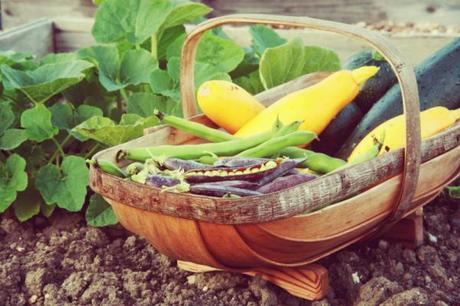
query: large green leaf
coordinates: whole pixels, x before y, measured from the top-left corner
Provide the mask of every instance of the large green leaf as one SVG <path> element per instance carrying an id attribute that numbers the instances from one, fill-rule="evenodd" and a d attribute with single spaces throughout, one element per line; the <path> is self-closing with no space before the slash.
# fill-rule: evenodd
<path id="1" fill-rule="evenodd" d="M 316 46 L 305 46 L 305 51 L 304 55 L 305 59 L 303 70 L 303 74 L 306 74 L 319 71 L 338 71 L 341 67 L 340 60 L 338 56 L 334 51 L 324 48 Z"/>
<path id="2" fill-rule="evenodd" d="M 27 173 L 25 172 L 26 162 L 22 157 L 17 154 L 12 154 L 7 160 L 5 164 L 0 162 L 0 213 L 4 212 L 16 199 L 17 195 L 17 192 L 25 190 L 27 186 L 28 180 Z"/>
<path id="3" fill-rule="evenodd" d="M 12 126 L 15 120 L 15 116 L 11 106 L 10 104 L 4 102 L 0 102 L 0 135 L 1 135 L 8 129 Z"/>
<path id="4" fill-rule="evenodd" d="M 173 6 L 169 0 L 105 0 L 98 9 L 96 14 L 95 21 L 92 31 L 93 36 L 98 42 L 105 43 L 115 42 L 123 40 L 126 40 L 132 44 L 141 44 L 153 34 L 157 32 L 165 21 L 173 9 Z"/>
<path id="5" fill-rule="evenodd" d="M 73 131 L 77 132 L 85 137 L 95 140 L 109 146 L 116 145 L 141 136 L 143 135 L 143 130 L 148 127 L 158 124 L 158 119 L 152 116 L 145 118 L 138 116 L 136 121 L 133 123 L 126 124 L 127 118 L 133 118 L 132 116 L 127 117 L 126 113 L 122 118 L 119 125 L 117 124 L 110 119 L 105 117 L 97 116 L 91 118 L 83 122 L 74 128 Z M 135 114 L 127 114 L 131 115 Z"/>
<path id="6" fill-rule="evenodd" d="M 304 49 L 303 42 L 299 39 L 295 39 L 287 43 L 277 47 L 266 49 L 261 58 L 259 70 L 261 82 L 267 90 L 268 89 L 286 82 L 302 75 L 304 63 Z"/>
<path id="7" fill-rule="evenodd" d="M 48 205 L 55 204 L 60 207 L 69 211 L 80 211 L 84 203 L 87 190 L 89 176 L 89 172 L 84 158 L 76 156 L 66 156 L 64 159 L 60 168 L 52 164 L 48 164 L 42 167 L 38 172 L 35 181 L 35 186 L 40 192 L 43 198 Z"/>
<path id="8" fill-rule="evenodd" d="M 213 67 L 214 72 L 215 71 L 227 73 L 235 69 L 242 61 L 245 55 L 243 48 L 230 39 L 226 39 L 216 35 L 211 32 L 207 32 L 203 36 L 200 41 L 198 46 L 196 58 L 196 63 L 203 63 Z M 175 41 L 168 47 L 167 54 L 168 61 L 170 61 L 174 58 L 180 58 L 182 45 L 185 39 L 185 35 L 177 37 Z"/>
<path id="9" fill-rule="evenodd" d="M 4 134 L 0 136 L 0 149 L 5 150 L 12 150 L 16 148 L 22 144 L 23 142 L 27 140 L 27 134 L 25 130 L 21 129 L 16 129 L 12 128 L 5 131 Z"/>
<path id="10" fill-rule="evenodd" d="M 261 58 L 259 70 L 262 83 L 266 89 L 279 85 L 294 79 L 302 75 L 318 71 L 335 71 L 340 69 L 340 62 L 337 54 L 331 50 L 315 46 L 304 46 L 300 39 L 295 39 L 287 43 L 277 47 L 266 49 Z"/>
<path id="11" fill-rule="evenodd" d="M 149 82 L 149 77 L 151 73 L 157 65 L 150 53 L 143 49 L 126 51 L 120 58 L 119 51 L 115 46 L 96 46 L 84 49 L 79 51 L 80 57 L 88 59 L 95 62 L 98 67 L 99 73 L 99 80 L 106 90 L 111 91 L 122 89 L 129 85 L 136 85 Z"/>
<path id="12" fill-rule="evenodd" d="M 98 194 L 95 194 L 90 197 L 89 205 L 86 212 L 86 219 L 88 224 L 95 227 L 101 227 L 115 224 L 118 222 L 116 216 L 113 211 L 111 206 Z"/>
<path id="13" fill-rule="evenodd" d="M 264 91 L 264 87 L 260 81 L 259 72 L 255 71 L 246 76 L 242 76 L 233 80 L 234 82 L 249 92 L 254 95 L 263 91 Z"/>
<path id="14" fill-rule="evenodd" d="M 189 1 L 179 1 L 175 0 L 177 1 L 172 1 L 174 5 L 173 9 L 169 14 L 161 27 L 163 29 L 169 28 L 186 23 L 190 22 L 211 12 L 212 10 L 211 8 L 203 4 Z"/>
<path id="15" fill-rule="evenodd" d="M 17 218 L 21 223 L 28 220 L 40 212 L 40 207 L 43 202 L 41 198 L 40 194 L 36 189 L 29 185 L 25 191 L 21 192 L 18 196 L 17 200 L 13 203 L 14 212 Z"/>
<path id="16" fill-rule="evenodd" d="M 249 30 L 252 37 L 251 43 L 251 47 L 255 53 L 261 56 L 265 50 L 265 49 L 270 48 L 276 47 L 285 43 L 287 43 L 285 39 L 280 37 L 274 30 L 266 26 L 262 25 L 254 25 L 256 26 L 251 26 Z"/>
<path id="17" fill-rule="evenodd" d="M 31 54 L 27 53 L 18 52 L 10 50 L 6 50 L 8 51 L 0 51 L 0 65 L 4 64 L 10 66 L 14 66 L 15 64 L 19 64 L 30 60 L 34 57 Z"/>
<path id="18" fill-rule="evenodd" d="M 170 45 L 174 42 L 180 37 L 185 37 L 185 28 L 182 24 L 178 26 L 172 27 L 167 29 L 163 32 L 159 41 L 157 45 L 157 53 L 158 59 L 166 59 L 167 55 L 167 51 Z"/>
<path id="19" fill-rule="evenodd" d="M 197 55 L 197 62 L 205 63 L 215 68 L 216 71 L 223 72 L 229 72 L 235 69 L 243 59 L 245 54 L 241 46 L 240 46 L 232 40 L 223 38 L 209 32 L 204 34 L 198 46 Z"/>
<path id="20" fill-rule="evenodd" d="M 25 130 L 26 135 L 28 139 L 38 142 L 41 142 L 47 139 L 51 138 L 59 132 L 58 128 L 52 124 L 51 118 L 52 116 L 51 112 L 42 104 L 38 104 L 34 106 L 34 107 L 23 112 L 21 116 L 21 125 Z"/>
<path id="21" fill-rule="evenodd" d="M 82 60 L 74 60 L 72 61 L 66 61 L 43 65 L 33 70 L 25 71 L 20 71 L 4 65 L 0 67 L 2 73 L 5 79 L 5 87 L 8 89 L 17 89 L 24 93 L 30 99 L 38 103 L 44 102 L 53 96 L 74 84 L 82 80 L 85 76 L 84 71 L 92 67 L 92 63 Z"/>
<path id="22" fill-rule="evenodd" d="M 52 123 L 53 125 L 62 129 L 70 130 L 71 129 L 82 122 L 94 116 L 101 116 L 104 114 L 100 108 L 88 105 L 83 104 L 78 106 L 75 110 L 72 105 L 68 103 L 58 103 L 49 108 L 52 114 Z"/>

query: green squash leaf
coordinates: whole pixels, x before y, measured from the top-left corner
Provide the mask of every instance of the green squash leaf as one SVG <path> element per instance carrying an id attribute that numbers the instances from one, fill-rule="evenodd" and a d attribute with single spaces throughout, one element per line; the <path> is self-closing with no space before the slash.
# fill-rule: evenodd
<path id="1" fill-rule="evenodd" d="M 56 205 L 55 204 L 49 205 L 45 204 L 42 200 L 40 203 L 40 211 L 42 215 L 48 218 L 52 215 L 56 207 Z"/>
<path id="2" fill-rule="evenodd" d="M 131 95 L 127 103 L 127 112 L 129 113 L 136 114 L 143 117 L 147 117 L 152 116 L 153 112 L 155 108 L 155 100 L 161 98 L 148 92 L 141 92 L 139 93 L 135 93 Z"/>
<path id="3" fill-rule="evenodd" d="M 78 60 L 78 57 L 76 53 L 70 52 L 68 53 L 52 53 L 48 54 L 40 60 L 40 64 L 43 65 L 48 64 L 52 64 L 64 62 L 68 62 Z"/>
<path id="4" fill-rule="evenodd" d="M 265 88 L 268 89 L 284 83 L 302 75 L 304 63 L 304 49 L 303 42 L 299 39 L 295 39 L 285 44 L 277 47 L 266 49 L 262 55 L 260 61 L 260 66 L 259 68 L 261 81 Z"/>
<path id="5" fill-rule="evenodd" d="M 255 71 L 246 76 L 242 76 L 233 80 L 234 83 L 240 86 L 249 92 L 254 95 L 263 91 L 264 91 L 264 87 L 260 80 L 259 73 L 258 71 Z"/>
<path id="6" fill-rule="evenodd" d="M 148 127 L 158 124 L 158 119 L 152 116 L 145 118 L 138 117 L 134 123 L 128 121 L 132 120 L 133 116 L 126 116 L 134 114 L 124 114 L 119 124 L 117 124 L 107 117 L 95 116 L 83 122 L 74 128 L 73 131 L 77 132 L 85 137 L 95 140 L 109 146 L 116 145 L 141 136 L 143 135 L 143 130 Z"/>
<path id="7" fill-rule="evenodd" d="M 242 61 L 245 55 L 243 48 L 231 40 L 220 37 L 210 32 L 203 35 L 198 46 L 197 54 L 195 63 L 204 63 L 210 66 L 212 66 L 214 71 L 227 73 L 235 69 Z M 169 46 L 167 51 L 168 65 L 171 60 L 175 58 L 180 58 L 182 46 L 185 39 L 185 34 L 177 37 L 175 41 Z"/>
<path id="8" fill-rule="evenodd" d="M 185 37 L 185 28 L 182 24 L 178 26 L 172 27 L 167 29 L 163 32 L 159 41 L 157 45 L 157 53 L 158 59 L 162 60 L 167 58 L 167 51 L 170 46 L 174 42 L 180 37 Z"/>
<path id="9" fill-rule="evenodd" d="M 76 156 L 66 156 L 63 161 L 60 169 L 56 165 L 50 164 L 44 166 L 38 171 L 35 182 L 35 186 L 40 192 L 43 198 L 48 205 L 53 204 L 57 204 L 58 207 L 71 211 L 80 211 L 84 203 L 87 190 L 89 176 L 89 172 L 84 158 Z"/>
<path id="10" fill-rule="evenodd" d="M 72 107 L 69 103 L 57 103 L 48 108 L 51 113 L 51 120 L 52 124 L 60 129 L 70 129 L 75 126 L 74 121 L 74 111 Z"/>
<path id="11" fill-rule="evenodd" d="M 282 38 L 272 29 L 266 26 L 262 25 L 256 25 L 250 27 L 249 31 L 252 37 L 251 43 L 251 47 L 254 52 L 260 57 L 267 48 L 271 48 L 279 46 L 284 44 L 287 42 L 286 39 Z"/>
<path id="12" fill-rule="evenodd" d="M 306 74 L 319 71 L 336 71 L 340 69 L 341 65 L 340 60 L 337 54 L 333 51 L 325 48 L 314 46 L 307 46 L 304 48 L 305 52 L 305 60 L 302 74 Z"/>
<path id="13" fill-rule="evenodd" d="M 47 139 L 51 138 L 59 132 L 58 128 L 53 125 L 51 119 L 52 113 L 42 104 L 38 104 L 34 106 L 34 107 L 23 112 L 21 116 L 21 125 L 25 130 L 27 138 L 37 142 L 41 142 Z"/>
<path id="14" fill-rule="evenodd" d="M 143 83 L 148 83 L 151 72 L 153 71 L 158 64 L 152 57 L 150 53 L 143 49 L 137 50 L 128 50 L 120 57 L 118 49 L 114 46 L 96 46 L 84 49 L 79 51 L 79 57 L 86 58 L 96 63 L 99 71 L 99 80 L 103 86 L 108 91 L 115 91 L 126 87 L 129 85 L 137 85 Z"/>
<path id="15" fill-rule="evenodd" d="M 20 64 L 26 62 L 27 62 L 33 59 L 32 55 L 28 53 L 18 52 L 10 50 L 6 50 L 8 51 L 0 51 L 0 65 L 4 64 L 10 66 L 15 66 L 16 64 Z"/>
<path id="16" fill-rule="evenodd" d="M 5 164 L 0 162 L 0 213 L 4 212 L 17 198 L 17 192 L 25 190 L 27 186 L 28 182 L 28 177 L 26 171 L 25 173 L 26 161 L 22 157 L 17 154 L 13 154 L 7 159 Z"/>
<path id="17" fill-rule="evenodd" d="M 8 129 L 12 126 L 15 120 L 15 116 L 11 106 L 10 104 L 3 102 L 4 103 L 0 103 L 0 135 L 1 135 Z"/>
<path id="18" fill-rule="evenodd" d="M 110 43 L 125 40 L 134 45 L 140 45 L 153 34 L 157 32 L 173 10 L 173 6 L 169 0 L 107 0 L 101 4 L 96 13 L 95 22 L 92 31 L 94 38 L 101 43 Z"/>
<path id="19" fill-rule="evenodd" d="M 209 32 L 204 34 L 198 46 L 197 55 L 197 62 L 205 63 L 215 68 L 216 71 L 226 73 L 234 70 L 243 59 L 245 54 L 241 46 L 240 46 L 232 40 L 223 38 Z"/>
<path id="20" fill-rule="evenodd" d="M 335 71 L 340 69 L 340 62 L 337 54 L 329 49 L 313 46 L 303 46 L 303 42 L 299 39 L 295 39 L 285 44 L 277 47 L 266 49 L 261 58 L 259 71 L 262 83 L 266 90 L 294 79 L 302 75 L 319 71 Z"/>
<path id="21" fill-rule="evenodd" d="M 163 30 L 169 28 L 191 22 L 196 19 L 205 15 L 211 12 L 212 10 L 211 8 L 203 4 L 189 1 L 172 1 L 174 5 L 173 9 L 169 14 L 164 22 L 161 27 Z"/>
<path id="22" fill-rule="evenodd" d="M 4 134 L 0 136 L 0 149 L 5 150 L 12 150 L 16 148 L 21 145 L 21 144 L 27 140 L 27 134 L 25 130 L 21 129 L 9 129 L 4 132 Z"/>
<path id="23" fill-rule="evenodd" d="M 43 202 L 41 198 L 40 194 L 36 189 L 31 186 L 28 186 L 27 189 L 19 194 L 17 199 L 13 205 L 15 215 L 20 222 L 26 221 L 39 214 L 40 212 L 40 207 Z"/>
<path id="24" fill-rule="evenodd" d="M 95 194 L 90 197 L 89 205 L 86 212 L 86 219 L 88 224 L 94 227 L 101 227 L 111 225 L 118 223 L 116 216 L 110 204 L 105 201 L 99 194 Z"/>
<path id="25" fill-rule="evenodd" d="M 178 63 L 173 61 L 168 63 L 168 68 L 171 68 L 169 72 L 159 69 L 155 69 L 151 74 L 150 79 L 150 87 L 155 94 L 160 94 L 164 96 L 169 97 L 176 101 L 180 101 L 180 94 L 179 89 L 178 80 L 172 78 L 178 78 L 178 72 L 172 69 L 180 69 L 177 67 Z M 168 73 L 170 72 L 173 73 L 173 77 Z"/>
<path id="26" fill-rule="evenodd" d="M 82 80 L 85 76 L 84 71 L 92 67 L 91 63 L 81 60 L 75 60 L 43 65 L 33 70 L 27 71 L 22 71 L 3 65 L 0 68 L 5 80 L 5 88 L 10 89 L 17 89 L 24 93 L 29 99 L 35 102 L 40 103 L 44 102 L 53 96 L 74 84 Z"/>

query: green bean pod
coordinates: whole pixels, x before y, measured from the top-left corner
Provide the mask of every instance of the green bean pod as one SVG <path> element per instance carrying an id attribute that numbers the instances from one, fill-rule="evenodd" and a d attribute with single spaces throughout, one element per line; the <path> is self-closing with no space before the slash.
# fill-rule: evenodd
<path id="1" fill-rule="evenodd" d="M 117 159 L 125 159 L 137 161 L 144 161 L 149 158 L 162 156 L 163 157 L 175 157 L 183 159 L 197 159 L 206 154 L 207 153 L 213 153 L 219 156 L 233 156 L 243 151 L 256 146 L 270 139 L 275 135 L 277 131 L 273 130 L 245 138 L 216 143 L 195 144 L 189 145 L 163 145 L 141 148 L 135 148 L 120 150 L 117 154 Z"/>
<path id="2" fill-rule="evenodd" d="M 338 158 L 334 158 L 323 153 L 319 153 L 312 151 L 295 147 L 289 147 L 280 151 L 280 156 L 285 156 L 291 158 L 301 158 L 305 157 L 308 159 L 302 163 L 302 166 L 310 169 L 316 172 L 321 173 L 327 173 L 336 170 L 336 169 L 345 165 L 346 161 Z"/>
<path id="3" fill-rule="evenodd" d="M 246 150 L 238 154 L 237 156 L 244 157 L 265 157 L 270 156 L 277 153 L 284 148 L 291 146 L 303 145 L 308 143 L 316 138 L 316 134 L 312 132 L 308 131 L 297 131 L 286 135 L 280 136 L 275 137 L 255 147 Z"/>
<path id="4" fill-rule="evenodd" d="M 231 140 L 236 138 L 229 133 L 220 130 L 208 127 L 208 126 L 179 117 L 171 115 L 167 115 L 155 109 L 154 114 L 155 116 L 164 123 L 170 126 L 175 128 L 189 133 L 193 135 L 212 142 L 221 142 Z"/>
<path id="5" fill-rule="evenodd" d="M 102 159 L 98 160 L 89 160 L 88 163 L 92 164 L 96 167 L 98 167 L 103 171 L 109 174 L 124 178 L 127 177 L 127 173 L 122 169 L 120 168 L 115 164 L 107 160 L 103 160 Z"/>

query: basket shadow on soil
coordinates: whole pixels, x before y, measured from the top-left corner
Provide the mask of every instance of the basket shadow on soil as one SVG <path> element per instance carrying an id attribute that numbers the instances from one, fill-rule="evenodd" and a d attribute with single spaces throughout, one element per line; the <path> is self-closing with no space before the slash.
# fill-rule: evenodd
<path id="1" fill-rule="evenodd" d="M 193 274 L 179 270 L 173 261 L 155 251 L 146 241 L 127 232 L 120 225 L 101 229 L 88 227 L 80 214 L 57 213 L 49 221 L 40 217 L 21 225 L 9 212 L 0 217 L 0 303 L 4 305 L 243 305 L 416 305 L 453 305 L 460 302 L 460 293 L 457 289 L 460 285 L 460 204 L 439 197 L 435 202 L 425 207 L 425 244 L 414 250 L 382 240 L 351 247 L 321 261 L 330 270 L 331 289 L 326 299 L 312 303 L 291 296 L 282 290 L 260 279 L 226 273 Z"/>

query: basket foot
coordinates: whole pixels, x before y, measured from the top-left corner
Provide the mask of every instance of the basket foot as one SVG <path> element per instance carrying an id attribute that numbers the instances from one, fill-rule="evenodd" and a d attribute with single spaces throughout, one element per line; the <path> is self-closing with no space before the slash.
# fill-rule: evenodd
<path id="1" fill-rule="evenodd" d="M 239 269 L 229 269 L 230 272 L 236 272 L 251 276 L 260 275 L 261 278 L 278 286 L 284 289 L 291 294 L 297 297 L 309 300 L 318 300 L 323 298 L 327 293 L 329 287 L 328 272 L 326 268 L 318 264 L 311 264 L 306 266 L 297 268 L 285 268 L 281 267 L 277 268 L 265 268 Z M 215 271 L 223 271 L 223 270 L 204 265 L 178 260 L 177 264 L 180 269 L 191 272 L 196 273 Z"/>
<path id="2" fill-rule="evenodd" d="M 388 239 L 388 240 L 401 243 L 410 248 L 415 248 L 423 244 L 424 238 L 423 215 L 423 208 L 419 208 L 413 213 L 407 217 L 398 222 L 395 226 L 385 233 L 383 234 L 382 238 Z"/>

